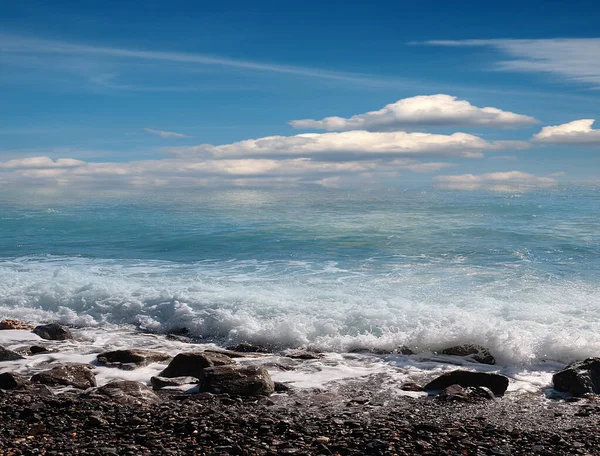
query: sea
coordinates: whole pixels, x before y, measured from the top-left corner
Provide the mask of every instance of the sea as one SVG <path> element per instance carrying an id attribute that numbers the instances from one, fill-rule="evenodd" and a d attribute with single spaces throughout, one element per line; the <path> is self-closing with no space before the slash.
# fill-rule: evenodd
<path id="1" fill-rule="evenodd" d="M 550 388 L 552 373 L 573 361 L 600 354 L 600 187 L 577 185 L 518 193 L 444 190 L 415 186 L 405 188 L 331 189 L 324 188 L 210 189 L 139 192 L 59 192 L 31 189 L 26 192 L 7 191 L 0 194 L 0 318 L 16 318 L 33 324 L 57 322 L 73 327 L 76 341 L 55 343 L 57 352 L 0 364 L 0 371 L 34 372 L 54 363 L 69 361 L 91 362 L 100 351 L 119 348 L 150 348 L 173 353 L 190 350 L 189 344 L 166 338 L 169 333 L 187 334 L 198 343 L 193 349 L 247 343 L 270 346 L 277 351 L 304 348 L 325 353 L 324 359 L 293 363 L 281 369 L 282 358 L 275 355 L 261 358 L 275 379 L 303 388 L 322 387 L 365 376 L 384 375 L 391 389 L 404 381 L 419 380 L 456 367 L 503 373 L 511 378 L 511 391 L 533 392 Z M 492 367 L 438 353 L 446 347 L 469 343 L 487 347 L 497 362 Z M 152 365 L 137 371 L 98 370 L 99 384 L 119 377 L 147 381 L 165 365 Z M 1 331 L 0 345 L 16 349 L 42 341 L 27 331 Z M 412 349 L 413 356 L 393 352 L 401 346 Z"/>

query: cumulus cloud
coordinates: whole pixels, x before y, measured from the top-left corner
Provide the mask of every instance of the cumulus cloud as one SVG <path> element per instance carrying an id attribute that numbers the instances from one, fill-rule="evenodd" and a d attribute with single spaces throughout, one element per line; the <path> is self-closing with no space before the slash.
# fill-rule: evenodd
<path id="1" fill-rule="evenodd" d="M 319 157 L 323 159 L 349 159 L 356 160 L 395 156 L 428 157 L 450 157 L 473 158 L 481 157 L 483 151 L 510 148 L 527 148 L 529 143 L 514 141 L 505 141 L 489 142 L 477 136 L 464 133 L 455 133 L 447 135 L 425 133 L 389 132 L 371 132 L 362 130 L 344 132 L 299 134 L 294 136 L 272 136 L 255 139 L 251 139 L 224 145 L 214 145 L 206 144 L 188 147 L 171 148 L 167 150 L 174 156 L 183 157 L 243 158 L 252 157 L 261 157 L 265 158 L 302 156 L 307 157 Z"/>
<path id="2" fill-rule="evenodd" d="M 19 159 L 15 159 L 3 162 L 0 162 L 0 169 L 39 169 L 62 168 L 72 168 L 82 166 L 86 164 L 86 162 L 70 158 L 60 158 L 55 161 L 48 157 L 42 156 L 40 157 L 31 157 Z"/>
<path id="3" fill-rule="evenodd" d="M 593 129 L 594 119 L 583 119 L 556 126 L 549 126 L 545 127 L 533 137 L 534 141 L 543 143 L 556 144 L 587 145 L 591 145 L 596 146 L 600 145 L 600 130 Z"/>
<path id="4" fill-rule="evenodd" d="M 162 138 L 191 138 L 191 136 L 175 132 L 165 131 L 152 129 L 148 128 L 144 128 L 145 131 L 152 134 L 160 136 Z"/>
<path id="5" fill-rule="evenodd" d="M 425 126 L 458 126 L 513 127 L 537 123 L 536 119 L 532 117 L 501 110 L 493 107 L 485 107 L 481 108 L 474 106 L 465 100 L 458 100 L 457 97 L 443 94 L 426 96 L 418 96 L 402 99 L 386 106 L 379 110 L 356 115 L 349 118 L 337 117 L 327 117 L 321 120 L 305 119 L 292 121 L 288 123 L 295 128 L 310 129 L 322 129 L 332 131 L 355 130 L 380 131 L 397 131 L 408 127 Z"/>
<path id="6" fill-rule="evenodd" d="M 557 182 L 553 177 L 541 177 L 519 171 L 510 171 L 508 172 L 500 172 L 477 175 L 470 174 L 438 176 L 434 178 L 439 188 L 458 190 L 483 190 L 505 192 L 519 192 L 541 188 L 549 188 L 555 186 Z"/>

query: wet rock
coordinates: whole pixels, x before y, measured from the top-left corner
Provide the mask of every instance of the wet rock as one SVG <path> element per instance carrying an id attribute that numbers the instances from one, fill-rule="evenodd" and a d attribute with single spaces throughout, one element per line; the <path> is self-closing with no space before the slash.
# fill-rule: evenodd
<path id="1" fill-rule="evenodd" d="M 443 355 L 456 356 L 463 357 L 478 363 L 492 365 L 496 364 L 495 358 L 491 354 L 488 349 L 480 345 L 468 344 L 453 346 L 440 351 L 439 353 Z"/>
<path id="2" fill-rule="evenodd" d="M 557 391 L 569 393 L 577 397 L 581 397 L 587 394 L 600 394 L 600 358 L 587 358 L 585 360 L 573 363 L 563 370 L 553 375 L 553 383 L 554 387 Z"/>
<path id="3" fill-rule="evenodd" d="M 26 387 L 30 384 L 29 380 L 17 374 L 8 372 L 0 373 L 0 389 L 6 390 L 11 389 L 22 389 Z"/>
<path id="4" fill-rule="evenodd" d="M 114 400 L 125 403 L 154 403 L 159 401 L 159 397 L 147 386 L 135 381 L 114 381 L 96 389 L 93 393 L 108 397 Z"/>
<path id="5" fill-rule="evenodd" d="M 179 353 L 159 375 L 161 377 L 165 377 L 170 378 L 188 376 L 199 378 L 201 377 L 203 369 L 214 366 L 223 366 L 235 363 L 231 358 L 220 353 L 202 352 Z"/>
<path id="6" fill-rule="evenodd" d="M 167 378 L 168 377 L 153 376 L 150 380 L 154 390 L 158 390 L 166 387 L 181 386 L 198 383 L 198 379 L 190 376 Z"/>
<path id="7" fill-rule="evenodd" d="M 150 350 L 138 349 L 130 349 L 126 350 L 118 350 L 100 353 L 97 357 L 98 362 L 109 367 L 115 367 L 127 370 L 131 370 L 136 368 L 145 366 L 153 362 L 165 361 L 171 358 L 171 356 L 167 354 Z"/>
<path id="8" fill-rule="evenodd" d="M 227 349 L 235 352 L 246 353 L 269 353 L 272 351 L 268 347 L 260 345 L 248 343 L 247 342 L 243 342 L 238 344 L 226 347 Z"/>
<path id="9" fill-rule="evenodd" d="M 238 358 L 253 357 L 253 354 L 247 353 L 238 352 L 226 349 L 207 349 L 203 352 L 206 353 L 214 353 L 227 356 L 227 357 L 232 358 Z"/>
<path id="10" fill-rule="evenodd" d="M 509 383 L 509 378 L 499 374 L 489 373 L 474 372 L 462 370 L 456 370 L 444 374 L 425 385 L 423 389 L 428 392 L 440 391 L 452 385 L 459 385 L 463 387 L 475 387 L 482 386 L 490 389 L 496 395 L 503 395 L 507 388 Z"/>
<path id="11" fill-rule="evenodd" d="M 321 353 L 314 352 L 302 349 L 298 349 L 296 350 L 290 350 L 283 353 L 283 356 L 294 359 L 311 360 L 320 359 L 325 356 Z"/>
<path id="12" fill-rule="evenodd" d="M 72 386 L 79 389 L 85 389 L 96 386 L 95 376 L 91 370 L 92 366 L 88 367 L 85 365 L 80 364 L 78 365 L 62 365 L 34 375 L 31 379 L 31 383 L 39 383 L 51 386 Z"/>
<path id="13" fill-rule="evenodd" d="M 49 350 L 45 347 L 35 345 L 37 346 L 33 346 L 29 347 L 29 352 L 33 355 L 43 353 L 49 353 Z"/>
<path id="14" fill-rule="evenodd" d="M 423 387 L 420 385 L 416 383 L 412 382 L 406 382 L 400 386 L 400 389 L 404 391 L 421 392 L 423 391 Z"/>
<path id="15" fill-rule="evenodd" d="M 170 334 L 165 335 L 167 339 L 184 343 L 193 343 L 193 339 L 189 337 L 183 335 L 170 333 Z"/>
<path id="16" fill-rule="evenodd" d="M 0 322 L 0 330 L 33 330 L 35 326 L 27 324 L 20 320 L 12 319 L 6 319 L 1 321 Z"/>
<path id="17" fill-rule="evenodd" d="M 455 384 L 444 389 L 438 396 L 439 399 L 443 401 L 454 401 L 475 402 L 483 400 L 495 400 L 495 395 L 489 388 L 483 387 L 471 387 L 463 388 L 462 386 Z"/>
<path id="18" fill-rule="evenodd" d="M 0 361 L 13 361 L 23 359 L 25 358 L 19 354 L 18 353 L 0 346 Z"/>
<path id="19" fill-rule="evenodd" d="M 292 387 L 287 384 L 288 383 L 280 382 L 274 382 L 274 391 L 280 393 L 287 392 L 292 390 Z"/>
<path id="20" fill-rule="evenodd" d="M 267 396 L 273 393 L 275 389 L 274 383 L 265 367 L 247 366 L 216 366 L 204 369 L 200 378 L 200 391 L 218 394 L 226 393 L 237 396 Z"/>
<path id="21" fill-rule="evenodd" d="M 404 355 L 412 355 L 416 353 L 408 347 L 403 345 L 399 347 L 398 346 L 397 353 Z"/>
<path id="22" fill-rule="evenodd" d="M 66 340 L 73 339 L 73 336 L 68 328 L 59 324 L 53 323 L 51 324 L 36 326 L 33 332 L 43 339 L 52 340 Z"/>

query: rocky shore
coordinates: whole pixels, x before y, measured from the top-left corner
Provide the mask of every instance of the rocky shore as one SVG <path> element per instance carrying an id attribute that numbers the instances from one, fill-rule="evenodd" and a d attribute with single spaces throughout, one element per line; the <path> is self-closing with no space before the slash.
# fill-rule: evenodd
<path id="1" fill-rule="evenodd" d="M 200 350 L 190 343 L 189 349 L 174 355 L 146 349 L 121 349 L 98 353 L 92 363 L 50 363 L 32 376 L 22 376 L 5 367 L 45 352 L 45 347 L 29 347 L 28 353 L 0 347 L 0 455 L 283 455 L 414 455 L 600 455 L 600 359 L 591 358 L 572 365 L 554 375 L 554 394 L 505 394 L 510 379 L 497 373 L 457 368 L 431 378 L 426 384 L 404 383 L 393 389 L 380 387 L 389 380 L 382 374 L 367 375 L 340 382 L 333 382 L 326 388 L 298 388 L 274 381 L 265 367 L 251 361 L 270 354 L 265 347 L 241 345 L 227 349 Z M 46 341 L 68 341 L 73 337 L 68 328 L 57 325 L 28 326 L 20 322 L 0 323 L 0 328 L 32 331 Z M 163 367 L 145 382 L 117 379 L 97 386 L 95 370 L 112 368 L 112 372 L 136 372 L 153 363 Z M 469 357 L 475 363 L 494 364 L 494 358 L 481 347 L 463 346 L 446 349 L 450 356 Z M 298 350 L 283 354 L 299 362 L 320 362 L 321 354 Z M 414 395 L 397 394 L 409 391 Z"/>

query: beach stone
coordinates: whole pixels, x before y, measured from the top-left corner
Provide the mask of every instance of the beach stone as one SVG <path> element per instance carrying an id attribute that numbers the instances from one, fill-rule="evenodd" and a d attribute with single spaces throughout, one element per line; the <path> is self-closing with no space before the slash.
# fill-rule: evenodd
<path id="1" fill-rule="evenodd" d="M 226 347 L 227 349 L 235 352 L 244 353 L 270 353 L 271 351 L 268 347 L 260 345 L 248 343 L 249 342 L 243 342 L 238 344 Z"/>
<path id="2" fill-rule="evenodd" d="M 19 354 L 18 353 L 0 346 L 0 361 L 12 361 L 24 359 L 24 357 Z"/>
<path id="3" fill-rule="evenodd" d="M 165 377 L 170 378 L 188 376 L 199 378 L 201 377 L 203 369 L 214 366 L 221 366 L 234 364 L 234 361 L 229 357 L 223 354 L 210 352 L 188 352 L 188 353 L 179 353 L 159 375 L 161 377 Z"/>
<path id="4" fill-rule="evenodd" d="M 198 383 L 198 379 L 194 377 L 188 376 L 168 378 L 167 377 L 153 376 L 150 380 L 154 390 L 158 390 L 166 387 L 179 386 L 194 384 Z"/>
<path id="5" fill-rule="evenodd" d="M 127 370 L 131 370 L 136 368 L 145 366 L 153 362 L 158 362 L 165 361 L 171 358 L 171 356 L 167 354 L 150 350 L 138 349 L 128 349 L 126 350 L 117 350 L 100 353 L 97 357 L 98 362 L 109 367 L 115 367 Z"/>
<path id="6" fill-rule="evenodd" d="M 0 389 L 6 390 L 13 389 L 21 389 L 26 387 L 30 384 L 29 380 L 28 380 L 20 375 L 13 373 L 9 372 L 5 372 L 0 374 Z"/>
<path id="7" fill-rule="evenodd" d="M 290 358 L 295 359 L 309 360 L 320 359 L 325 356 L 321 353 L 314 352 L 303 349 L 298 349 L 296 350 L 290 350 L 283 353 L 283 356 Z"/>
<path id="8" fill-rule="evenodd" d="M 0 330 L 33 330 L 35 326 L 27 324 L 20 320 L 12 319 L 5 319 L 0 322 Z"/>
<path id="9" fill-rule="evenodd" d="M 588 358 L 582 361 L 573 363 L 563 370 L 553 375 L 553 383 L 554 387 L 557 391 L 569 393 L 577 397 L 581 397 L 587 394 L 600 394 L 600 358 L 596 357 L 594 358 Z"/>
<path id="10" fill-rule="evenodd" d="M 55 367 L 47 371 L 41 372 L 32 376 L 31 381 L 33 383 L 39 383 L 51 386 L 72 386 L 79 389 L 85 389 L 96 386 L 95 374 L 92 371 L 92 366 L 88 367 L 82 364 L 76 365 L 64 365 Z"/>
<path id="11" fill-rule="evenodd" d="M 476 362 L 483 364 L 493 365 L 496 363 L 495 359 L 491 354 L 488 349 L 480 345 L 468 344 L 453 346 L 440 351 L 439 353 L 443 355 L 467 357 Z"/>
<path id="12" fill-rule="evenodd" d="M 96 389 L 93 393 L 108 397 L 123 403 L 154 403 L 159 401 L 159 397 L 148 387 L 140 382 L 123 380 L 125 381 L 114 381 Z"/>
<path id="13" fill-rule="evenodd" d="M 495 400 L 495 395 L 489 388 L 480 386 L 463 388 L 462 386 L 455 384 L 444 389 L 438 396 L 439 399 L 443 401 L 457 401 L 474 402 L 482 400 Z"/>
<path id="14" fill-rule="evenodd" d="M 503 375 L 491 373 L 474 372 L 462 370 L 455 370 L 444 374 L 428 383 L 423 387 L 424 391 L 430 392 L 435 391 L 440 391 L 452 385 L 459 385 L 462 387 L 484 387 L 488 388 L 496 395 L 503 395 L 509 384 L 509 379 Z"/>
<path id="15" fill-rule="evenodd" d="M 228 366 L 217 366 L 204 369 L 200 378 L 200 391 L 221 394 L 227 393 L 236 396 L 270 396 L 275 390 L 274 383 L 269 373 L 264 367 L 250 366 Z"/>
<path id="16" fill-rule="evenodd" d="M 402 384 L 400 388 L 400 389 L 404 391 L 421 392 L 423 391 L 423 387 L 420 385 L 414 382 L 407 382 L 403 384 Z"/>
<path id="17" fill-rule="evenodd" d="M 36 326 L 33 332 L 43 339 L 52 340 L 66 340 L 73 339 L 73 336 L 68 328 L 59 324 L 53 323 L 51 324 Z"/>
<path id="18" fill-rule="evenodd" d="M 35 345 L 37 346 L 33 346 L 29 347 L 29 352 L 33 355 L 43 353 L 49 353 L 49 350 L 45 347 Z"/>

